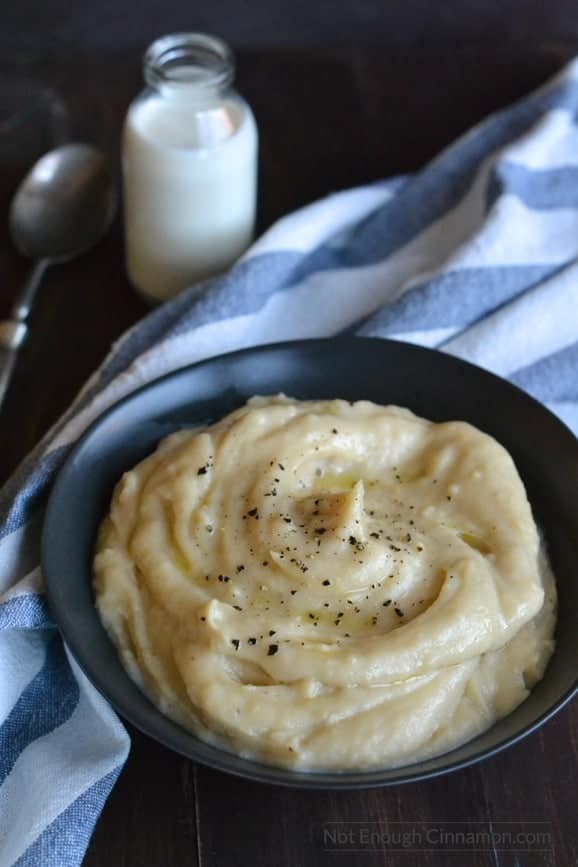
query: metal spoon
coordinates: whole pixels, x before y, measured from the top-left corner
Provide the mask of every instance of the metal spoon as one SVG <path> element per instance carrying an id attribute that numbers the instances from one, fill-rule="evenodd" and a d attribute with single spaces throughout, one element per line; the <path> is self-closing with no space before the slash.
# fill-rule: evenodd
<path id="1" fill-rule="evenodd" d="M 110 227 L 116 207 L 116 190 L 107 158 L 101 151 L 87 144 L 71 143 L 51 151 L 38 160 L 20 184 L 13 199 L 9 216 L 10 230 L 13 242 L 21 254 L 33 260 L 34 264 L 26 283 L 13 306 L 9 319 L 0 322 L 0 407 L 4 399 L 14 368 L 18 350 L 28 332 L 27 320 L 39 285 L 46 269 L 50 264 L 67 261 L 80 255 L 96 244 Z"/>

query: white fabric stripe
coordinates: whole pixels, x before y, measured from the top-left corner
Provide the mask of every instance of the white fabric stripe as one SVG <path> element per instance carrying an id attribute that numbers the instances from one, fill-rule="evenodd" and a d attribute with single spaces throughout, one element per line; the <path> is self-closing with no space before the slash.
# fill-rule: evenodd
<path id="1" fill-rule="evenodd" d="M 37 553 L 39 549 L 42 517 L 39 515 L 17 530 L 9 534 L 0 540 L 0 600 L 4 593 L 37 565 Z"/>
<path id="2" fill-rule="evenodd" d="M 89 787 L 114 769 L 128 755 L 128 736 L 121 729 L 112 711 L 72 661 L 73 670 L 81 685 L 81 693 L 78 705 L 68 721 L 48 735 L 31 743 L 19 757 L 13 769 L 0 789 L 0 809 L 2 813 L 4 831 L 0 837 L 0 867 L 10 867 L 53 821 Z"/>
<path id="3" fill-rule="evenodd" d="M 504 154 L 509 162 L 520 165 L 532 170 L 553 170 L 570 166 L 578 167 L 578 128 L 572 114 L 566 109 L 554 109 L 538 121 L 527 134 L 521 137 L 514 143 L 505 149 Z M 536 140 L 539 136 L 540 148 L 536 148 Z"/>
<path id="4" fill-rule="evenodd" d="M 455 334 L 460 329 L 453 327 L 439 328 L 425 330 L 417 330 L 409 332 L 392 333 L 388 335 L 389 339 L 410 343 L 430 348 L 436 348 Z"/>
<path id="5" fill-rule="evenodd" d="M 444 351 L 457 355 L 504 376 L 536 362 L 548 355 L 559 351 L 578 340 L 578 264 L 574 264 L 533 290 L 503 307 L 496 313 L 477 323 L 443 346 Z"/>
<path id="6" fill-rule="evenodd" d="M 4 674 L 0 679 L 0 726 L 5 722 L 24 690 L 44 665 L 46 650 L 45 638 L 40 631 L 28 630 L 11 630 L 9 631 L 0 631 L 0 657 Z M 6 672 L 10 672 L 10 676 L 5 676 Z"/>
<path id="7" fill-rule="evenodd" d="M 0 605 L 17 598 L 28 595 L 36 595 L 43 592 L 43 581 L 40 567 L 38 566 L 26 575 L 12 587 L 0 596 Z"/>
<path id="8" fill-rule="evenodd" d="M 473 239 L 450 256 L 444 264 L 444 271 L 456 271 L 476 267 L 495 267 L 545 265 L 557 265 L 565 263 L 578 255 L 578 209 L 568 209 L 533 210 L 514 195 L 503 195 L 497 201 L 482 226 L 478 228 Z"/>

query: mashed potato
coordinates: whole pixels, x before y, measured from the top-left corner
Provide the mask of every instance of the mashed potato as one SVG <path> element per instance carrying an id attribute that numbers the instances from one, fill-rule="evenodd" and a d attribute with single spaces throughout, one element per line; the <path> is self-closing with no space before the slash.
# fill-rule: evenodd
<path id="1" fill-rule="evenodd" d="M 447 751 L 480 733 L 520 704 L 543 673 L 554 646 L 555 589 L 523 485 L 509 455 L 496 441 L 465 422 L 431 423 L 402 408 L 341 400 L 303 402 L 280 397 L 255 399 L 212 426 L 169 435 L 153 454 L 121 478 L 99 535 L 94 568 L 97 608 L 127 670 L 164 713 L 202 737 L 236 753 L 282 767 L 345 770 L 395 767 Z"/>

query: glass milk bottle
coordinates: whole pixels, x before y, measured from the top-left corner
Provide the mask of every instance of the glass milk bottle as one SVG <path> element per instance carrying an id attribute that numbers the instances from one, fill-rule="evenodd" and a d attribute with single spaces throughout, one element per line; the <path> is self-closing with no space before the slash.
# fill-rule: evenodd
<path id="1" fill-rule="evenodd" d="M 153 43 L 144 57 L 144 75 L 148 85 L 130 106 L 123 131 L 123 175 L 126 267 L 130 280 L 145 297 L 153 301 L 164 301 L 193 283 L 223 271 L 241 255 L 251 242 L 255 224 L 258 132 L 250 107 L 231 86 L 234 75 L 234 58 L 229 48 L 222 40 L 194 32 L 164 36 Z"/>

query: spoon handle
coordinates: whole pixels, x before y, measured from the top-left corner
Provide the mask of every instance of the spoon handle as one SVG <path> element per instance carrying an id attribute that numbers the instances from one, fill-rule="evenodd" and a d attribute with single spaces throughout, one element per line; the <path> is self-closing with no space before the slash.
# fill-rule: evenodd
<path id="1" fill-rule="evenodd" d="M 12 308 L 11 317 L 15 320 L 22 321 L 26 320 L 30 312 L 36 293 L 48 264 L 48 260 L 38 260 L 33 266 L 29 274 L 25 284 L 18 296 Z"/>
<path id="2" fill-rule="evenodd" d="M 16 320 L 5 320 L 0 322 L 0 408 L 2 405 L 10 383 L 16 360 L 18 349 L 27 334 L 28 328 L 26 323 Z"/>
<path id="3" fill-rule="evenodd" d="M 18 350 L 28 332 L 26 321 L 29 315 L 36 293 L 49 262 L 45 260 L 40 260 L 35 263 L 30 272 L 27 281 L 17 297 L 11 311 L 11 318 L 0 322 L 0 409 L 10 384 L 16 361 Z"/>

